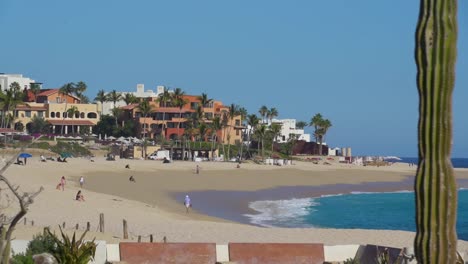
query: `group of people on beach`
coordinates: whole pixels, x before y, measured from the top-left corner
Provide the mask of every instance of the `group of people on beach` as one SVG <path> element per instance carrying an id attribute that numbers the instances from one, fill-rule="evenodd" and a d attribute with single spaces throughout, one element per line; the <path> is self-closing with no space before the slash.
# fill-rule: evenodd
<path id="1" fill-rule="evenodd" d="M 65 189 L 66 181 L 65 176 L 62 176 L 59 183 L 57 184 L 56 189 L 64 191 Z M 76 201 L 85 201 L 84 196 L 81 190 L 79 190 L 76 195 L 75 198 Z M 82 175 L 79 180 L 80 187 L 82 188 L 85 182 L 84 178 Z"/>

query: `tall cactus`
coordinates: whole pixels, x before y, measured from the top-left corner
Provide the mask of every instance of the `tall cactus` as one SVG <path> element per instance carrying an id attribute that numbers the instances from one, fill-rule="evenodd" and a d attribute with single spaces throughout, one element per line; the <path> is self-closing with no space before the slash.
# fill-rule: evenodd
<path id="1" fill-rule="evenodd" d="M 452 135 L 452 110 L 451 102 L 455 76 L 456 49 L 457 37 L 457 0 L 420 0 L 420 12 L 416 35 L 416 48 L 415 55 L 418 69 L 417 80 L 420 101 L 419 108 L 419 125 L 418 130 L 419 146 L 419 162 L 415 185 L 417 234 L 415 240 L 415 253 L 419 263 L 455 263 L 457 259 L 456 247 L 457 243 L 456 227 L 457 199 L 456 183 L 450 158 Z"/>

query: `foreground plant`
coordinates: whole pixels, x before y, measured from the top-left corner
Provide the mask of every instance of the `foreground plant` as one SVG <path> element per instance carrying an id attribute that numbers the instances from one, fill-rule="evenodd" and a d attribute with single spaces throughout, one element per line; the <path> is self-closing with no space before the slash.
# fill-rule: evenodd
<path id="1" fill-rule="evenodd" d="M 451 101 L 455 78 L 456 47 L 457 39 L 457 0 L 420 0 L 420 12 L 416 35 L 416 45 L 417 81 L 419 93 L 419 123 L 418 132 L 419 162 L 415 185 L 417 234 L 415 240 L 415 250 L 417 261 L 421 263 L 455 263 L 457 259 L 457 238 L 456 231 L 457 189 L 450 157 L 452 138 L 452 116 Z"/>
<path id="2" fill-rule="evenodd" d="M 94 243 L 94 239 L 86 242 L 83 240 L 87 232 L 86 230 L 77 241 L 76 238 L 76 233 L 74 232 L 71 240 L 63 231 L 59 226 L 60 230 L 62 239 L 59 239 L 56 235 L 51 233 L 49 229 L 46 229 L 46 232 L 52 237 L 56 244 L 56 248 L 52 254 L 57 260 L 59 263 L 76 264 L 86 264 L 94 258 L 97 245 Z"/>

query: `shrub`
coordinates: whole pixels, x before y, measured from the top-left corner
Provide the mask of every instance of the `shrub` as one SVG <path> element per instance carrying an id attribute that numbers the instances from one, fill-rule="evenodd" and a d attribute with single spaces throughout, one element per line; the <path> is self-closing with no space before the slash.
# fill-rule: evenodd
<path id="1" fill-rule="evenodd" d="M 33 237 L 33 239 L 29 242 L 25 253 L 17 254 L 13 254 L 11 262 L 13 264 L 34 264 L 32 256 L 36 254 L 47 253 L 53 253 L 56 247 L 55 240 L 45 231 L 44 234 L 40 234 Z"/>

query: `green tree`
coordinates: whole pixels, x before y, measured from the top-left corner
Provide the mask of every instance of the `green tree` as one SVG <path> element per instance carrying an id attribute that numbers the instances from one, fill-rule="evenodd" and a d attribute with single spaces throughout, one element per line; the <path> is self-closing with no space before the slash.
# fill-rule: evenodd
<path id="1" fill-rule="evenodd" d="M 166 88 L 165 87 L 163 91 L 158 97 L 158 101 L 160 104 L 161 109 L 162 107 L 163 116 L 162 129 L 162 133 L 163 137 L 166 137 L 166 122 L 165 118 L 166 114 L 166 109 L 171 101 L 172 97 L 168 89 Z"/>
<path id="2" fill-rule="evenodd" d="M 123 100 L 127 106 L 128 105 L 133 104 L 138 102 L 138 98 L 133 94 L 129 93 L 127 93 L 123 96 Z"/>
<path id="3" fill-rule="evenodd" d="M 415 55 L 417 67 L 417 81 L 419 96 L 418 152 L 419 161 L 415 183 L 416 215 L 417 232 L 414 244 L 415 248 L 416 258 L 419 263 L 457 263 L 457 237 L 456 230 L 457 208 L 457 185 L 450 159 L 452 142 L 452 96 L 455 79 L 455 69 L 457 49 L 457 0 L 421 0 L 419 19 L 416 31 L 416 44 Z"/>
<path id="4" fill-rule="evenodd" d="M 143 138 L 146 138 L 147 136 L 147 127 L 146 120 L 153 111 L 153 110 L 152 106 L 148 100 L 143 100 L 139 103 L 138 107 L 141 113 L 142 117 L 146 118 L 145 119 L 143 131 Z M 146 152 L 145 155 L 146 157 Z"/>
<path id="5" fill-rule="evenodd" d="M 250 149 L 252 138 L 252 136 L 256 127 L 257 127 L 260 121 L 260 119 L 255 114 L 251 114 L 247 116 L 247 122 L 248 128 L 247 132 L 248 138 L 248 142 L 249 142 L 247 151 L 250 155 Z"/>
<path id="6" fill-rule="evenodd" d="M 174 106 L 179 108 L 179 118 L 177 128 L 177 135 L 179 138 L 181 120 L 182 116 L 182 110 L 184 106 L 188 104 L 188 101 L 184 98 L 185 94 L 185 93 L 182 89 L 178 88 L 175 88 L 173 96 Z"/>
<path id="7" fill-rule="evenodd" d="M 247 109 L 243 107 L 239 107 L 238 112 L 238 113 L 240 117 L 240 122 L 241 126 L 243 126 L 248 114 Z M 240 151 L 240 158 L 242 161 L 243 155 L 243 151 L 245 135 L 245 128 L 242 128 L 241 130 L 241 134 Z M 238 129 L 240 128 L 235 128 Z"/>
<path id="8" fill-rule="evenodd" d="M 261 148 L 262 148 L 261 152 L 262 156 L 262 161 L 264 158 L 264 141 L 268 130 L 265 124 L 259 124 L 255 130 L 254 134 L 257 139 L 258 142 L 261 143 Z"/>
<path id="9" fill-rule="evenodd" d="M 97 245 L 94 240 L 85 242 L 84 238 L 87 232 L 86 231 L 82 234 L 80 238 L 76 239 L 76 233 L 74 233 L 71 239 L 60 228 L 61 234 L 61 240 L 54 234 L 52 234 L 47 228 L 46 230 L 56 243 L 56 248 L 52 254 L 56 259 L 59 263 L 76 264 L 86 264 L 94 258 Z"/>
<path id="10" fill-rule="evenodd" d="M 272 139 L 271 154 L 272 156 L 274 149 L 274 144 L 277 140 L 277 137 L 280 135 L 282 127 L 282 124 L 276 123 L 272 123 L 270 127 L 270 131 Z"/>
<path id="11" fill-rule="evenodd" d="M 300 121 L 296 122 L 296 128 L 299 129 L 303 129 L 308 125 L 307 122 L 303 121 Z"/>
<path id="12" fill-rule="evenodd" d="M 89 100 L 85 94 L 84 94 L 87 89 L 87 86 L 85 82 L 81 81 L 77 82 L 79 83 L 76 83 L 74 92 L 76 96 L 80 99 L 81 103 L 88 103 L 89 101 Z M 87 102 L 82 102 L 85 101 Z"/>
<path id="13" fill-rule="evenodd" d="M 59 92 L 67 97 L 72 95 L 75 93 L 76 89 L 75 83 L 71 82 L 63 85 L 59 90 Z M 65 107 L 64 112 L 67 112 L 68 102 L 68 98 L 65 98 Z M 63 134 L 63 132 L 65 125 L 62 125 L 61 128 L 61 134 Z M 63 115 L 62 121 L 66 120 L 65 119 L 65 115 Z M 65 123 L 64 121 L 63 123 Z"/>
<path id="14" fill-rule="evenodd" d="M 269 109 L 267 112 L 267 117 L 269 121 L 270 125 L 271 124 L 273 119 L 277 117 L 279 114 L 277 109 L 273 107 L 274 108 Z"/>
<path id="15" fill-rule="evenodd" d="M 41 88 L 40 84 L 36 83 L 31 83 L 30 88 L 31 91 L 34 95 L 34 99 L 37 104 L 37 96 L 40 92 Z"/>
<path id="16" fill-rule="evenodd" d="M 79 110 L 77 106 L 73 106 L 69 108 L 66 113 L 67 113 L 67 117 L 72 119 L 72 134 L 74 134 L 75 133 L 74 128 L 73 122 L 75 117 L 78 113 L 79 116 Z"/>
<path id="17" fill-rule="evenodd" d="M 323 140 L 328 130 L 332 125 L 331 121 L 327 119 L 324 119 L 322 115 L 319 113 L 315 115 L 314 115 L 311 120 L 310 125 L 314 127 L 314 136 L 316 140 L 316 143 L 320 144 L 319 145 L 319 155 L 322 155 L 322 148 Z"/>
<path id="18" fill-rule="evenodd" d="M 0 107 L 2 110 L 2 127 L 4 128 L 8 127 L 12 127 L 13 122 L 16 115 L 16 106 L 23 103 L 23 98 L 24 94 L 21 90 L 19 83 L 15 82 L 10 84 L 10 88 L 4 92 L 0 90 Z M 13 112 L 13 114 L 10 113 Z"/>
<path id="19" fill-rule="evenodd" d="M 237 116 L 239 113 L 239 106 L 234 104 L 231 104 L 229 108 L 228 117 L 229 117 L 228 130 L 227 134 L 228 138 L 228 144 L 227 159 L 230 160 L 230 149 L 231 145 L 230 138 L 230 133 L 233 126 L 234 128 L 234 121 L 233 121 L 236 115 Z"/>
<path id="20" fill-rule="evenodd" d="M 266 117 L 269 110 L 267 106 L 264 105 L 259 109 L 259 113 L 262 118 L 262 123 L 265 123 Z"/>
<path id="21" fill-rule="evenodd" d="M 115 122 L 115 118 L 109 115 L 103 115 L 97 125 L 93 127 L 93 133 L 104 136 L 105 135 L 113 135 L 114 133 Z"/>
<path id="22" fill-rule="evenodd" d="M 118 101 L 122 100 L 122 96 L 121 93 L 117 92 L 116 90 L 112 90 L 111 92 L 107 94 L 107 101 L 113 103 L 113 108 L 114 108 L 118 107 L 116 105 Z"/>
<path id="23" fill-rule="evenodd" d="M 31 120 L 30 129 L 32 130 L 28 132 L 31 133 L 48 133 L 49 131 L 50 126 L 48 122 L 42 117 L 34 116 Z"/>
<path id="24" fill-rule="evenodd" d="M 107 102 L 108 100 L 108 98 L 104 90 L 102 90 L 102 89 L 98 91 L 97 95 L 94 100 L 101 103 L 101 111 L 100 115 L 102 119 L 103 113 L 103 106 L 104 102 Z"/>

